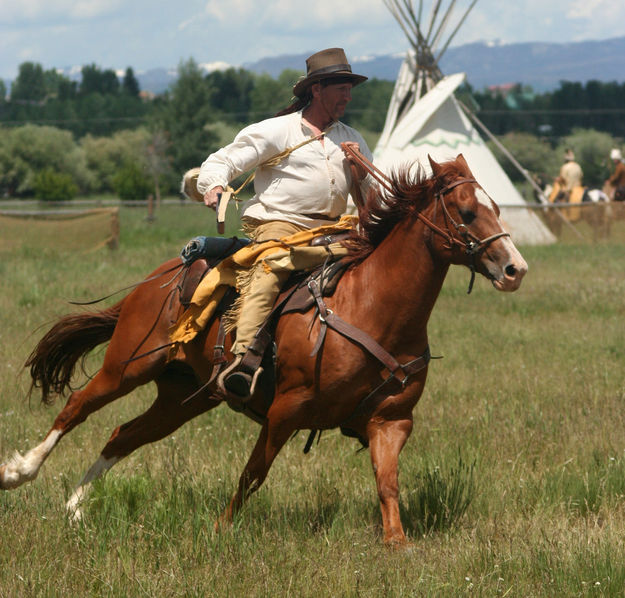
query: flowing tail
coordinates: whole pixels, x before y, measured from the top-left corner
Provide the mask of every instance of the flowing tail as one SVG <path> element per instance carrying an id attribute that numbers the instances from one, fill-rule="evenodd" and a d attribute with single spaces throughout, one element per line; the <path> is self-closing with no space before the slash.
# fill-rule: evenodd
<path id="1" fill-rule="evenodd" d="M 113 306 L 99 312 L 70 314 L 63 317 L 44 335 L 28 358 L 24 367 L 30 367 L 31 383 L 30 394 L 37 388 L 41 389 L 41 399 L 44 404 L 52 404 L 54 396 L 63 394 L 65 390 L 72 390 L 70 385 L 77 362 L 85 357 L 92 349 L 111 339 L 118 320 L 124 300 Z"/>

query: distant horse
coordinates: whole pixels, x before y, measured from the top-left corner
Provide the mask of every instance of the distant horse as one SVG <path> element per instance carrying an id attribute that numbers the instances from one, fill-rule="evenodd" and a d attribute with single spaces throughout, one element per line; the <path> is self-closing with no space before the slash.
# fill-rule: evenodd
<path id="1" fill-rule="evenodd" d="M 498 291 L 516 291 L 528 267 L 500 223 L 498 207 L 475 180 L 461 154 L 454 161 L 438 164 L 430 159 L 433 175 L 427 179 L 420 168 L 416 175 L 404 170 L 392 177 L 387 189 L 369 197 L 369 214 L 361 221 L 361 232 L 350 241 L 353 265 L 343 276 L 332 296 L 316 301 L 317 309 L 282 315 L 276 329 L 276 380 L 274 401 L 267 407 L 264 396 L 254 396 L 249 405 L 263 416 L 260 434 L 232 499 L 216 525 L 228 524 L 249 495 L 261 486 L 272 463 L 287 440 L 299 429 L 320 430 L 340 427 L 369 446 L 381 507 L 385 543 L 404 543 L 405 537 L 399 514 L 398 456 L 413 428 L 413 410 L 424 389 L 429 359 L 427 324 L 450 264 L 464 265 L 486 277 Z M 68 508 L 78 518 L 88 484 L 139 447 L 166 437 L 187 421 L 223 403 L 209 383 L 218 336 L 217 319 L 168 361 L 168 330 L 181 312 L 180 299 L 173 286 L 163 288 L 163 274 L 181 263 L 171 259 L 114 306 L 95 313 L 70 314 L 60 319 L 38 344 L 28 361 L 34 386 L 41 389 L 44 402 L 68 389 L 75 365 L 88 351 L 110 339 L 102 367 L 82 390 L 74 390 L 43 441 L 23 456 L 17 454 L 0 468 L 0 488 L 11 489 L 33 479 L 59 440 L 96 410 L 148 382 L 155 381 L 158 391 L 155 401 L 145 413 L 115 429 L 97 461 L 92 465 L 68 502 Z M 353 342 L 336 330 L 357 323 L 361 342 Z M 321 331 L 326 338 L 314 357 L 310 355 Z"/>

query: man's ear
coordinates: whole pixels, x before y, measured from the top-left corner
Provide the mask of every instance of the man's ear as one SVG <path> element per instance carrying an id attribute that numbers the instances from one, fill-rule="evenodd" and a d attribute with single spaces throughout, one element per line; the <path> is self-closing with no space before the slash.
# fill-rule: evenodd
<path id="1" fill-rule="evenodd" d="M 316 82 L 311 85 L 310 90 L 313 98 L 318 96 L 320 92 L 322 87 L 320 82 Z"/>

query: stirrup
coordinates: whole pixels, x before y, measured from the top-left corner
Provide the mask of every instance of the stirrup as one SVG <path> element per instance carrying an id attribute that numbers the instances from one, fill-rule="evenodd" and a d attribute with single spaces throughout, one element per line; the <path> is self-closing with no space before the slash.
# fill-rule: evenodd
<path id="1" fill-rule="evenodd" d="M 255 391 L 258 379 L 263 370 L 260 366 L 254 370 L 247 367 L 242 362 L 243 356 L 239 355 L 224 369 L 219 376 L 217 382 L 218 386 L 222 389 L 228 398 L 228 402 L 231 407 L 236 408 L 238 402 L 240 407 L 251 398 Z"/>

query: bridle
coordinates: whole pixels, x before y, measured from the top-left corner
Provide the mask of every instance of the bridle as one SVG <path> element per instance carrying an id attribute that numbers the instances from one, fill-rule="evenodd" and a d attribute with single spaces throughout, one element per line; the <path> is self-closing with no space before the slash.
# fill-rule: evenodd
<path id="1" fill-rule="evenodd" d="M 419 211 L 416 217 L 423 222 L 432 232 L 442 236 L 446 243 L 445 248 L 450 250 L 455 246 L 460 247 L 472 259 L 469 267 L 471 274 L 468 291 L 470 293 L 473 287 L 478 257 L 484 252 L 491 243 L 500 238 L 511 236 L 508 232 L 503 231 L 489 236 L 481 240 L 469 230 L 468 226 L 463 223 L 457 223 L 451 215 L 444 201 L 444 196 L 457 187 L 463 184 L 478 184 L 474 178 L 457 178 L 439 190 L 435 194 L 434 214 L 436 214 L 438 205 L 440 204 L 446 225 L 446 230 L 440 227 Z M 389 177 L 372 163 L 361 153 L 350 146 L 345 146 L 345 150 L 385 189 L 390 193 L 393 193 Z"/>

